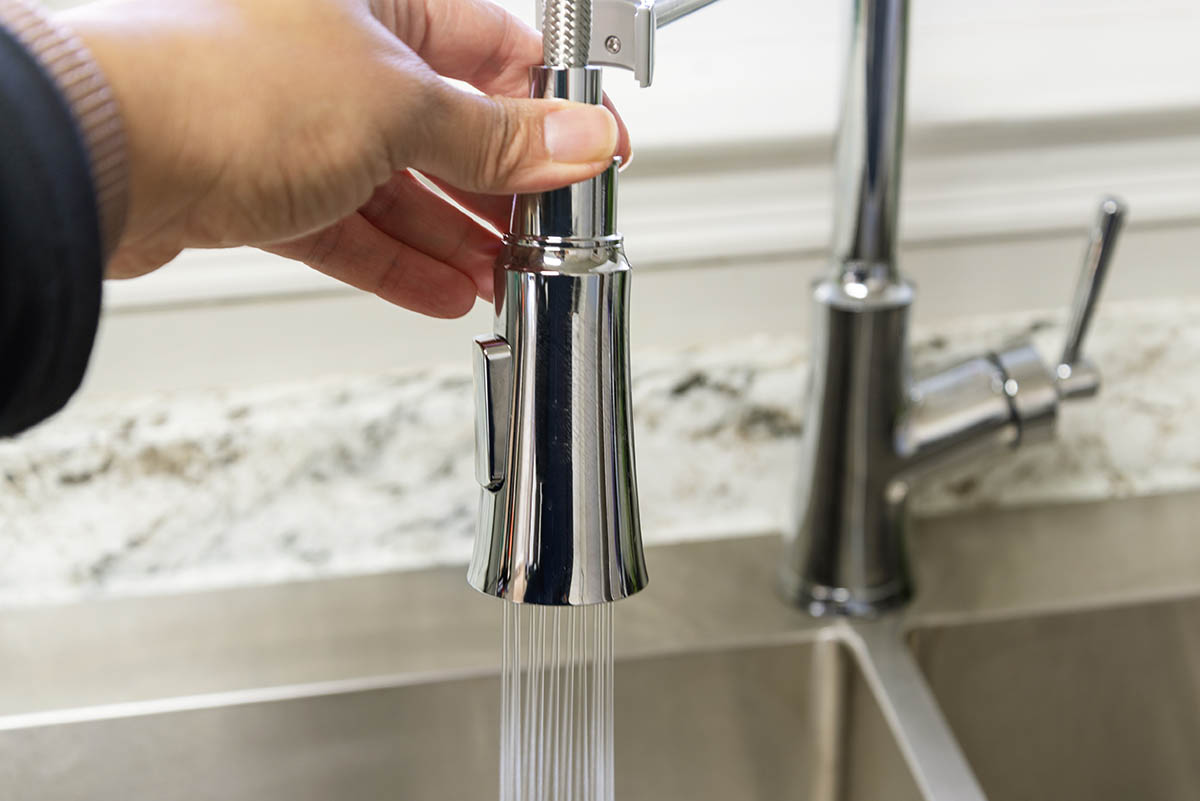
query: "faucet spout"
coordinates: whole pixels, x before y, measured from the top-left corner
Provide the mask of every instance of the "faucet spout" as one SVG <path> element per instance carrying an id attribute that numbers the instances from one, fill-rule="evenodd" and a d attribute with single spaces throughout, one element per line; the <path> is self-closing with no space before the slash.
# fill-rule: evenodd
<path id="1" fill-rule="evenodd" d="M 850 40 L 844 70 L 839 129 L 836 141 L 836 173 L 833 258 L 836 268 L 849 279 L 857 275 L 893 282 L 899 281 L 896 265 L 896 238 L 904 120 L 908 0 L 854 0 Z"/>
<path id="2" fill-rule="evenodd" d="M 814 613 L 868 614 L 905 603 L 911 594 L 903 541 L 907 487 L 902 477 L 907 459 L 897 450 L 897 433 L 907 411 L 909 379 L 907 333 L 913 290 L 900 276 L 896 262 L 897 210 L 903 132 L 908 0 L 855 0 L 844 80 L 840 125 L 837 138 L 834 236 L 831 273 L 814 288 L 814 332 L 800 493 L 802 503 L 782 571 L 785 594 Z"/>

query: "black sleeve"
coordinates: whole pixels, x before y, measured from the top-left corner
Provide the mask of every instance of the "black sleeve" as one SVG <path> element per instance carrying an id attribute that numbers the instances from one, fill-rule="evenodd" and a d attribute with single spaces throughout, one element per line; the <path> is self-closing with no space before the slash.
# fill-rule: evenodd
<path id="1" fill-rule="evenodd" d="M 38 423 L 61 409 L 80 385 L 89 359 L 99 317 L 103 261 L 98 217 L 87 152 L 67 103 L 35 59 L 0 25 L 0 437 L 10 436 Z"/>

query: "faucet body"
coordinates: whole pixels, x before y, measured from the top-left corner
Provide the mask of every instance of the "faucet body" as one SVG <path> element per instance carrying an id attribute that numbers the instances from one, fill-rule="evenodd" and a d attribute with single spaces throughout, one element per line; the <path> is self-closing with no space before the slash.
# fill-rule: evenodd
<path id="1" fill-rule="evenodd" d="M 516 197 L 509 232 L 495 267 L 495 334 L 475 339 L 476 419 L 476 474 L 482 488 L 476 544 L 468 573 L 468 581 L 479 591 L 515 602 L 557 606 L 576 606 L 610 602 L 639 592 L 648 581 L 641 543 L 631 418 L 628 345 L 629 267 L 616 226 L 616 163 L 598 177 L 557 190 Z M 600 69 L 585 66 L 533 67 L 533 96 L 599 104 L 602 98 Z M 579 36 L 547 35 L 547 48 L 555 47 L 554 61 L 576 63 L 587 59 L 574 54 Z"/>
<path id="2" fill-rule="evenodd" d="M 914 482 L 933 470 L 980 453 L 1011 449 L 1052 438 L 1061 401 L 1096 394 L 1100 376 L 1081 351 L 1124 215 L 1120 201 L 1105 199 L 1091 236 L 1061 358 L 1047 364 L 1028 341 L 1016 342 L 917 379 L 911 374 L 908 343 L 909 317 L 915 293 L 898 268 L 896 252 L 905 102 L 908 0 L 853 0 L 837 141 L 834 234 L 830 270 L 813 288 L 814 322 L 798 513 L 787 534 L 781 584 L 787 597 L 815 614 L 871 615 L 907 603 L 913 591 L 905 547 L 908 499 Z M 512 601 L 571 606 L 610 602 L 636 593 L 648 583 L 639 529 L 630 404 L 628 333 L 629 267 L 616 226 L 616 166 L 595 178 L 558 190 L 516 197 L 510 230 L 496 268 L 495 334 L 475 339 L 477 477 L 482 488 L 477 539 L 468 579 L 477 590 Z M 602 103 L 600 65 L 627 68 L 644 87 L 653 79 L 655 31 L 714 0 L 545 0 L 542 5 L 544 66 L 531 69 L 533 97 Z"/>
<path id="3" fill-rule="evenodd" d="M 1080 352 L 1124 212 L 1119 201 L 1105 200 L 1088 249 L 1066 348 L 1057 365 L 1048 366 L 1028 341 L 964 360 L 918 380 L 911 375 L 908 344 L 909 314 L 916 292 L 898 270 L 896 255 L 901 158 L 903 143 L 908 0 L 854 0 L 837 141 L 834 236 L 830 270 L 814 287 L 812 349 L 797 517 L 788 533 L 780 580 L 786 597 L 816 614 L 872 615 L 907 603 L 913 591 L 906 553 L 907 502 L 913 482 L 933 470 L 985 452 L 1006 450 L 1052 438 L 1061 400 L 1096 394 L 1099 374 Z"/>
<path id="4" fill-rule="evenodd" d="M 915 291 L 900 275 L 896 263 L 899 183 L 903 142 L 907 19 L 907 0 L 856 0 L 844 73 L 840 122 L 836 144 L 834 237 L 831 268 L 813 290 L 814 324 L 800 495 L 803 505 L 789 545 L 783 578 L 786 594 L 817 612 L 831 606 L 851 614 L 884 609 L 905 602 L 911 594 L 903 544 L 904 492 L 897 480 L 904 462 L 895 446 L 896 430 L 908 407 L 908 318 Z"/>
<path id="5" fill-rule="evenodd" d="M 618 160 L 597 177 L 556 190 L 517 196 L 503 250 L 495 265 L 495 333 L 475 338 L 474 365 L 476 396 L 476 477 L 482 488 L 476 540 L 467 581 L 481 592 L 517 603 L 557 606 L 598 605 L 634 595 L 648 584 L 640 532 L 631 417 L 628 316 L 631 271 L 616 224 Z M 715 1 L 702 0 L 539 0 L 544 65 L 531 68 L 531 91 L 534 98 L 601 104 L 603 100 L 600 65 L 627 68 L 643 87 L 652 83 L 656 30 Z"/>

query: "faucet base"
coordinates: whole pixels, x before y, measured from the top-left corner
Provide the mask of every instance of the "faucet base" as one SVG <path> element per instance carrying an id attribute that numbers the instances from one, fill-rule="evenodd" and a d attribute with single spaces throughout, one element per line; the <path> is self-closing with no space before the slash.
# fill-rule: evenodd
<path id="1" fill-rule="evenodd" d="M 839 616 L 861 618 L 874 618 L 905 605 L 912 599 L 912 586 L 907 580 L 900 580 L 866 592 L 860 590 L 853 592 L 844 587 L 835 587 L 818 584 L 804 580 L 788 567 L 780 571 L 780 591 L 786 600 L 815 617 Z"/>
<path id="2" fill-rule="evenodd" d="M 906 602 L 911 594 L 905 547 L 907 485 L 900 476 L 904 463 L 896 451 L 895 432 L 908 403 L 907 332 L 913 289 L 907 282 L 857 282 L 857 273 L 847 270 L 845 282 L 838 278 L 822 281 L 814 288 L 814 330 L 798 492 L 802 502 L 791 527 L 785 532 L 784 595 L 814 614 L 873 615 Z"/>

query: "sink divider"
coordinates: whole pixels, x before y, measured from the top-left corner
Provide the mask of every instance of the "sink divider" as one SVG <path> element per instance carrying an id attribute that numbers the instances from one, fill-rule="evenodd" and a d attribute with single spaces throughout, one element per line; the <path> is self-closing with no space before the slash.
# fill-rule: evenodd
<path id="1" fill-rule="evenodd" d="M 841 639 L 854 653 L 916 781 L 927 801 L 986 801 L 986 797 L 912 655 L 904 645 L 902 620 L 899 616 L 891 615 L 871 621 L 840 621 L 835 624 Z M 814 798 L 824 801 L 825 797 L 817 794 Z"/>

